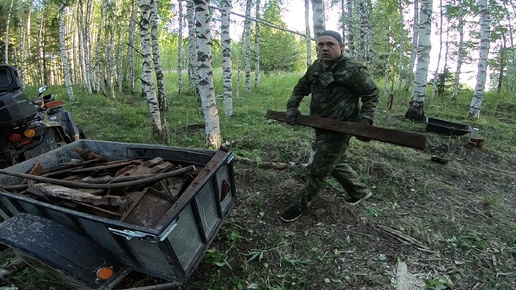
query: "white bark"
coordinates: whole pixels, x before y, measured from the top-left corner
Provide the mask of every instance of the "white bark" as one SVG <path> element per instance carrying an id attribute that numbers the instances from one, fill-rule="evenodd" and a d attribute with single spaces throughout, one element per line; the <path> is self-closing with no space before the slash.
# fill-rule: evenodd
<path id="1" fill-rule="evenodd" d="M 433 6 L 432 0 L 421 0 L 421 10 L 419 31 L 418 57 L 415 80 L 409 108 L 406 117 L 413 120 L 422 121 L 425 119 L 424 112 L 425 93 L 428 73 L 428 68 L 430 60 L 429 56 L 431 48 L 431 28 L 432 4 Z"/>
<path id="2" fill-rule="evenodd" d="M 188 58 L 189 60 L 188 67 L 189 85 L 197 95 L 197 58 L 196 35 L 195 19 L 194 10 L 194 5 L 192 1 L 187 1 L 187 19 L 189 36 L 188 39 Z"/>
<path id="3" fill-rule="evenodd" d="M 478 119 L 480 115 L 480 112 L 483 99 L 485 86 L 487 75 L 487 63 L 490 45 L 490 20 L 489 9 L 487 5 L 487 0 L 478 0 L 478 4 L 480 11 L 480 38 L 481 36 L 480 45 L 478 67 L 475 90 L 470 106 L 469 115 L 474 118 Z"/>
<path id="4" fill-rule="evenodd" d="M 347 0 L 347 22 L 346 20 L 347 32 L 348 32 L 346 36 L 347 37 L 346 44 L 346 50 L 349 55 L 354 58 L 356 57 L 355 42 L 354 35 L 355 37 L 354 30 L 354 26 L 353 28 L 354 23 L 353 19 L 354 15 L 354 11 L 353 10 L 355 6 L 353 0 Z"/>
<path id="5" fill-rule="evenodd" d="M 212 46 L 210 32 L 208 3 L 205 0 L 194 0 L 195 8 L 197 44 L 199 65 L 198 68 L 198 82 L 199 94 L 201 98 L 202 106 L 205 119 L 205 124 L 206 142 L 209 147 L 215 149 L 220 148 L 222 141 L 219 120 L 219 115 L 217 107 L 213 83 L 212 58 Z"/>
<path id="6" fill-rule="evenodd" d="M 44 23 L 44 17 L 40 17 L 40 23 L 38 35 L 38 39 L 41 41 L 38 41 L 38 53 L 39 57 L 38 60 L 39 80 L 39 84 L 43 84 L 46 82 L 44 68 L 44 58 L 43 45 L 41 40 L 43 39 Z"/>
<path id="7" fill-rule="evenodd" d="M 136 79 L 135 66 L 134 56 L 135 46 L 136 27 L 138 12 L 138 6 L 133 4 L 132 4 L 128 35 L 128 42 L 129 42 L 127 54 L 128 56 L 128 75 L 130 91 L 133 95 L 136 93 L 135 88 L 135 77 Z"/>
<path id="8" fill-rule="evenodd" d="M 168 110 L 168 104 L 166 95 L 164 75 L 162 70 L 160 54 L 159 45 L 158 21 L 157 0 L 151 0 L 151 30 L 152 52 L 154 69 L 156 76 L 157 87 L 158 95 L 158 99 L 160 110 L 164 112 Z"/>
<path id="9" fill-rule="evenodd" d="M 90 25 L 93 6 L 92 0 L 87 0 L 86 5 L 86 12 L 84 16 L 83 33 L 83 38 L 84 54 L 82 57 L 85 63 L 85 77 L 87 80 L 86 90 L 89 95 L 93 92 L 94 74 L 94 66 L 92 63 L 91 40 L 91 27 Z"/>
<path id="10" fill-rule="evenodd" d="M 255 22 L 255 83 L 255 87 L 259 86 L 260 84 L 260 24 L 259 22 Z M 260 19 L 261 0 L 256 0 L 256 19 Z"/>
<path id="11" fill-rule="evenodd" d="M 178 48 L 177 59 L 178 59 L 177 63 L 178 85 L 178 94 L 183 94 L 183 81 L 182 74 L 183 70 L 182 61 L 182 57 L 183 45 L 182 47 L 183 39 L 183 26 L 184 20 L 183 1 L 178 1 L 178 23 L 179 27 L 178 38 Z"/>
<path id="12" fill-rule="evenodd" d="M 412 29 L 412 49 L 410 58 L 410 62 L 407 68 L 405 81 L 405 85 L 404 89 L 408 92 L 409 88 L 412 83 L 414 78 L 414 74 L 413 70 L 417 54 L 418 54 L 418 38 L 420 33 L 419 30 L 420 24 L 419 13 L 419 9 L 418 5 L 420 0 L 414 0 L 414 21 Z"/>
<path id="13" fill-rule="evenodd" d="M 462 65 L 466 52 L 464 46 L 464 18 L 465 10 L 461 1 L 462 0 L 458 0 L 457 6 L 460 12 L 459 13 L 457 32 L 459 36 L 458 45 L 458 51 L 457 62 L 456 66 L 454 83 L 452 95 L 452 100 L 455 101 L 457 97 L 458 93 L 460 76 Z"/>
<path id="14" fill-rule="evenodd" d="M 401 88 L 403 80 L 402 76 L 403 66 L 404 51 L 402 43 L 399 43 L 398 46 L 399 55 L 398 72 L 398 80 L 397 91 L 401 90 Z M 399 15 L 400 13 L 399 21 L 400 27 L 404 27 L 404 16 L 403 18 L 404 11 L 402 2 L 400 0 L 399 7 Z"/>
<path id="15" fill-rule="evenodd" d="M 152 130 L 154 136 L 161 137 L 163 127 L 162 125 L 159 105 L 154 86 L 154 77 L 152 63 L 152 46 L 150 32 L 151 2 L 156 0 L 140 0 L 140 9 L 141 13 L 140 24 L 140 30 L 143 63 L 142 72 L 142 85 L 143 91 L 146 97 L 152 122 Z"/>
<path id="16" fill-rule="evenodd" d="M 6 17 L 6 23 L 4 41 L 4 58 L 5 64 L 8 64 L 9 62 L 9 52 L 8 54 L 9 48 L 9 39 L 10 25 L 10 21 L 13 9 L 14 3 L 15 0 L 11 0 L 9 8 L 9 12 Z"/>
<path id="17" fill-rule="evenodd" d="M 74 102 L 74 95 L 72 87 L 70 72 L 70 65 L 68 59 L 65 38 L 65 24 L 64 13 L 67 7 L 63 5 L 59 10 L 59 41 L 61 58 L 63 66 L 63 70 L 65 79 L 65 84 L 69 100 Z"/>
<path id="18" fill-rule="evenodd" d="M 443 10 L 442 0 L 440 0 L 440 11 L 439 38 L 439 50 L 438 52 L 437 63 L 432 84 L 431 99 L 435 99 L 435 97 L 437 89 L 437 83 L 439 79 L 439 75 L 440 63 L 442 54 L 443 44 Z"/>
<path id="19" fill-rule="evenodd" d="M 104 26 L 104 19 L 107 7 L 107 1 L 103 1 L 101 7 L 101 12 L 97 31 L 97 35 L 95 51 L 95 58 L 93 66 L 92 65 L 93 71 L 92 76 L 94 92 L 98 92 L 104 87 L 101 80 L 100 69 L 101 71 L 100 62 L 100 52 L 101 42 L 102 30 Z"/>
<path id="20" fill-rule="evenodd" d="M 244 57 L 245 67 L 244 71 L 245 77 L 244 76 L 245 82 L 245 90 L 248 94 L 251 90 L 251 86 L 250 82 L 251 76 L 251 61 L 250 57 L 251 53 L 251 41 L 250 37 L 251 27 L 251 21 L 249 17 L 251 16 L 252 0 L 247 0 L 246 7 L 246 11 L 245 13 L 246 17 L 244 21 L 244 33 L 243 31 L 244 39 Z"/>
<path id="21" fill-rule="evenodd" d="M 233 98 L 232 93 L 232 52 L 231 48 L 230 27 L 230 14 L 232 5 L 230 0 L 222 0 L 221 33 L 222 50 L 223 58 L 223 100 L 225 115 L 228 116 L 233 116 L 233 107 L 232 102 Z"/>
<path id="22" fill-rule="evenodd" d="M 325 16 L 324 1 L 322 0 L 312 0 L 313 21 L 313 25 L 314 35 L 316 39 L 319 37 L 322 32 L 326 30 L 325 27 Z"/>
<path id="23" fill-rule="evenodd" d="M 19 75 L 22 88 L 24 89 L 26 85 L 26 80 L 25 59 L 26 61 L 25 54 L 25 29 L 22 21 L 18 21 L 19 31 L 19 63 L 17 66 L 17 70 Z"/>
<path id="24" fill-rule="evenodd" d="M 77 32 L 79 35 L 78 39 L 79 45 L 79 59 L 81 70 L 82 84 L 88 95 L 92 93 L 89 76 L 88 71 L 86 68 L 86 61 L 85 36 L 85 31 L 84 26 L 86 21 L 84 16 L 83 9 L 82 0 L 76 9 L 78 10 L 77 17 L 77 21 L 78 27 Z"/>
<path id="25" fill-rule="evenodd" d="M 309 18 L 310 12 L 309 14 L 310 2 L 309 0 L 305 0 L 305 36 L 307 55 L 307 67 L 309 67 L 312 63 L 312 55 L 311 57 L 312 51 L 311 36 Z"/>

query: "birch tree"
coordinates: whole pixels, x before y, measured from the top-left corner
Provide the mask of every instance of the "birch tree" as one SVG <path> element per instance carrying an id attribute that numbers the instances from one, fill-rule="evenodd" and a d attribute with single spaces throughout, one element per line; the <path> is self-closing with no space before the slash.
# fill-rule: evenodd
<path id="1" fill-rule="evenodd" d="M 440 62 L 441 60 L 443 45 L 443 5 L 442 0 L 440 0 L 440 10 L 439 17 L 440 21 L 439 26 L 439 48 L 437 60 L 437 63 L 432 83 L 431 99 L 434 99 L 436 94 L 437 89 L 437 85 L 439 77 Z M 446 64 L 445 66 L 445 71 L 446 69 Z M 443 82 L 445 81 L 444 79 Z"/>
<path id="2" fill-rule="evenodd" d="M 63 64 L 63 69 L 65 80 L 65 84 L 69 100 L 74 102 L 74 95 L 72 87 L 70 72 L 70 66 L 68 60 L 66 45 L 65 40 L 65 20 L 64 13 L 67 7 L 66 5 L 62 5 L 59 10 L 59 40 L 60 46 L 61 60 Z"/>
<path id="3" fill-rule="evenodd" d="M 325 15 L 324 4 L 324 0 L 312 0 L 313 23 L 313 27 L 315 39 L 319 37 L 322 32 L 326 30 L 325 25 Z"/>
<path id="4" fill-rule="evenodd" d="M 178 37 L 177 60 L 178 58 L 177 64 L 178 86 L 178 94 L 183 94 L 183 86 L 182 69 L 183 71 L 182 64 L 182 55 L 183 33 L 183 24 L 184 20 L 183 1 L 179 0 L 181 1 L 178 1 Z"/>
<path id="5" fill-rule="evenodd" d="M 419 26 L 418 60 L 417 63 L 416 74 L 411 99 L 408 110 L 405 117 L 411 120 L 418 121 L 424 121 L 425 119 L 424 106 L 429 62 L 430 60 L 429 55 L 431 48 L 431 43 L 430 39 L 431 35 L 431 30 L 432 4 L 433 6 L 432 0 L 421 0 L 421 12 Z"/>
<path id="6" fill-rule="evenodd" d="M 14 1 L 16 0 L 11 0 L 10 3 L 9 8 L 9 12 L 7 16 L 6 17 L 5 36 L 4 37 L 4 60 L 5 64 L 9 64 L 9 41 L 10 25 L 11 15 L 13 15 L 13 11 Z"/>
<path id="7" fill-rule="evenodd" d="M 189 87 L 193 90 L 194 94 L 197 94 L 197 54 L 196 37 L 195 16 L 194 12 L 195 8 L 192 1 L 187 1 L 187 12 L 188 34 L 189 32 L 188 39 L 188 67 Z"/>
<path id="8" fill-rule="evenodd" d="M 151 16 L 152 4 L 151 2 L 156 0 L 140 0 L 140 10 L 141 14 L 140 23 L 140 29 L 141 45 L 143 65 L 142 70 L 142 89 L 147 101 L 150 113 L 152 123 L 151 123 L 153 135 L 156 137 L 162 137 L 162 125 L 159 104 L 154 86 L 154 77 L 152 64 L 153 62 L 152 54 L 151 27 L 150 20 Z"/>
<path id="9" fill-rule="evenodd" d="M 310 4 L 310 0 L 305 0 L 305 6 L 304 4 L 305 10 L 305 39 L 306 43 L 307 59 L 307 67 L 309 67 L 312 63 L 312 55 L 311 57 L 312 49 L 311 38 L 310 25 L 309 18 L 310 14 L 309 12 Z"/>
<path id="10" fill-rule="evenodd" d="M 197 45 L 198 55 L 198 88 L 205 120 L 205 129 L 207 146 L 214 149 L 220 148 L 222 141 L 219 120 L 219 115 L 217 107 L 213 83 L 212 58 L 212 46 L 210 33 L 209 16 L 208 3 L 204 0 L 194 0 L 195 10 Z"/>
<path id="11" fill-rule="evenodd" d="M 162 112 L 168 111 L 168 106 L 165 88 L 165 83 L 164 76 L 161 64 L 161 60 L 160 55 L 159 46 L 158 17 L 157 0 L 153 0 L 151 3 L 151 16 L 150 20 L 151 28 L 152 54 L 155 74 L 156 76 L 157 88 L 159 107 Z"/>
<path id="12" fill-rule="evenodd" d="M 458 38 L 458 51 L 456 67 L 454 76 L 454 81 L 452 95 L 452 100 L 455 101 L 457 97 L 458 93 L 460 76 L 463 60 L 466 54 L 464 43 L 464 21 L 465 11 L 462 0 L 457 0 L 457 12 L 458 24 L 457 28 Z"/>
<path id="13" fill-rule="evenodd" d="M 351 57 L 356 57 L 355 43 L 353 21 L 354 13 L 353 9 L 355 1 L 351 0 L 347 0 L 347 16 L 346 23 L 347 31 L 346 38 L 347 36 L 346 45 L 346 49 L 348 53 Z"/>
<path id="14" fill-rule="evenodd" d="M 255 21 L 255 74 L 255 87 L 258 87 L 260 84 L 260 23 L 257 21 Z M 261 0 L 256 0 L 256 9 L 255 13 L 256 19 L 260 19 Z"/>
<path id="15" fill-rule="evenodd" d="M 221 40 L 222 44 L 223 64 L 223 100 L 224 108 L 226 116 L 233 116 L 233 107 L 232 102 L 233 98 L 232 93 L 232 52 L 231 48 L 230 27 L 230 14 L 232 6 L 230 0 L 222 0 L 221 4 L 222 8 L 221 23 Z"/>
<path id="16" fill-rule="evenodd" d="M 138 5 L 132 2 L 131 5 L 131 13 L 129 26 L 128 37 L 128 46 L 127 50 L 128 62 L 128 70 L 129 88 L 132 95 L 136 94 L 135 85 L 135 78 L 136 78 L 134 57 L 135 45 L 136 27 L 138 12 Z"/>
<path id="17" fill-rule="evenodd" d="M 414 15 L 412 30 L 412 49 L 409 64 L 407 68 L 407 73 L 405 79 L 405 84 L 404 89 L 407 93 L 414 79 L 414 74 L 413 70 L 415 63 L 416 57 L 418 54 L 418 39 L 420 35 L 419 28 L 420 28 L 419 9 L 419 0 L 414 0 L 414 11 L 413 15 Z"/>
<path id="18" fill-rule="evenodd" d="M 480 115 L 480 112 L 484 94 L 484 90 L 487 76 L 487 63 L 490 45 L 490 20 L 489 9 L 487 5 L 487 0 L 478 0 L 478 4 L 480 13 L 480 42 L 479 57 L 477 74 L 476 78 L 476 82 L 475 91 L 470 105 L 469 114 L 472 117 L 478 119 Z"/>
<path id="19" fill-rule="evenodd" d="M 244 63 L 245 70 L 244 68 L 244 74 L 245 90 L 248 94 L 251 90 L 251 86 L 250 82 L 251 76 L 251 62 L 250 58 L 251 52 L 251 41 L 250 37 L 251 33 L 251 22 L 250 18 L 251 16 L 252 0 L 247 0 L 246 5 L 243 36 L 244 40 L 244 49 L 243 53 L 245 65 Z"/>

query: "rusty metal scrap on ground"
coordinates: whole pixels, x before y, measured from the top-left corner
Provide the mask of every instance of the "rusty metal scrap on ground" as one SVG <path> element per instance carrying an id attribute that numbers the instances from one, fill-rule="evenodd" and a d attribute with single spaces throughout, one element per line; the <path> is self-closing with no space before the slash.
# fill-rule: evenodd
<path id="1" fill-rule="evenodd" d="M 157 223 L 191 183 L 203 168 L 197 168 L 192 165 L 186 167 L 166 161 L 159 157 L 150 160 L 138 159 L 128 159 L 109 162 L 99 154 L 85 149 L 75 148 L 83 160 L 71 162 L 55 170 L 47 172 L 40 164 L 36 164 L 28 174 L 10 172 L 0 169 L 2 173 L 24 178 L 21 184 L 12 186 L 4 186 L 3 189 L 39 200 L 94 215 L 116 219 L 133 224 L 154 228 Z"/>

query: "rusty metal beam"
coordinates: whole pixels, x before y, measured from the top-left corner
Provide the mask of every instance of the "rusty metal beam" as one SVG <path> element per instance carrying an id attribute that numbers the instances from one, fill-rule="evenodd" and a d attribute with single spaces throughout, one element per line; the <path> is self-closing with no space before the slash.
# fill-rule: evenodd
<path id="1" fill-rule="evenodd" d="M 425 149 L 427 142 L 426 135 L 417 133 L 379 127 L 373 126 L 367 124 L 347 121 L 340 121 L 332 119 L 317 117 L 319 116 L 298 115 L 296 119 L 296 124 L 316 128 L 358 136 L 406 147 L 418 149 Z M 285 122 L 286 120 L 286 112 L 281 112 L 268 110 L 266 114 L 267 118 Z"/>

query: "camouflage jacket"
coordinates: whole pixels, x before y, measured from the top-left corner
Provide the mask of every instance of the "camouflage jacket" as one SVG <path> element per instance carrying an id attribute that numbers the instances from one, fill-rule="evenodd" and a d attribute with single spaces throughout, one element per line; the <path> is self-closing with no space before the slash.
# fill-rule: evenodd
<path id="1" fill-rule="evenodd" d="M 287 103 L 287 108 L 294 107 L 298 107 L 303 97 L 311 94 L 310 113 L 312 115 L 344 121 L 368 120 L 372 123 L 376 106 L 378 102 L 379 90 L 369 74 L 368 74 L 365 66 L 356 61 L 342 55 L 329 69 L 324 69 L 321 60 L 317 60 L 310 66 L 305 74 L 294 88 L 290 98 Z"/>

